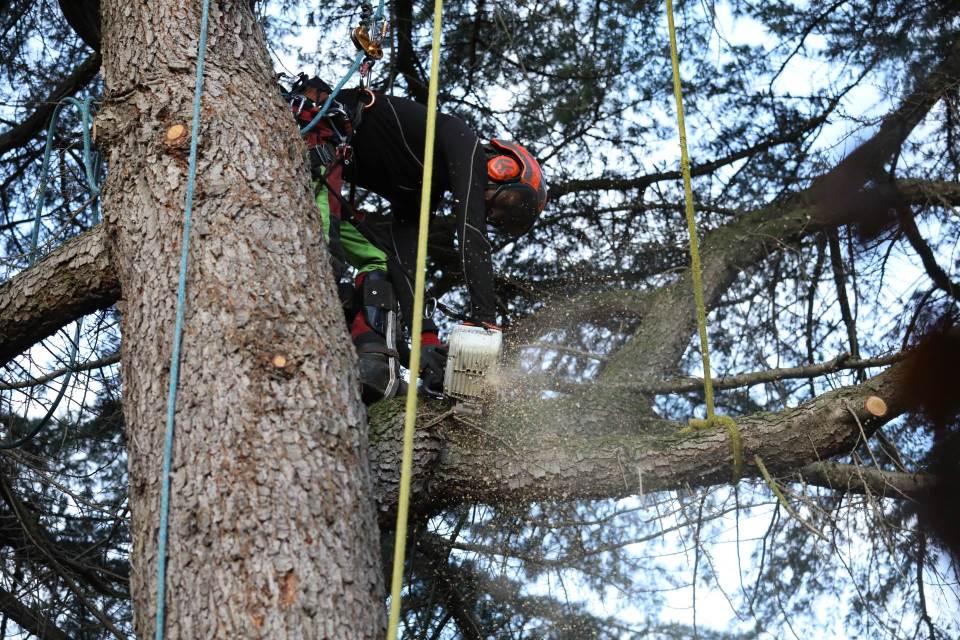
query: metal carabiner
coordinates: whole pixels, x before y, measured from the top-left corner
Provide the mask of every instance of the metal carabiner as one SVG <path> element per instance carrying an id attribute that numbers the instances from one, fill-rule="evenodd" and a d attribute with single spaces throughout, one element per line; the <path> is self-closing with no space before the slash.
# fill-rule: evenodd
<path id="1" fill-rule="evenodd" d="M 364 111 L 368 110 L 373 107 L 376 102 L 376 96 L 374 92 L 370 89 L 365 87 L 361 90 L 370 96 L 370 102 L 362 107 Z"/>

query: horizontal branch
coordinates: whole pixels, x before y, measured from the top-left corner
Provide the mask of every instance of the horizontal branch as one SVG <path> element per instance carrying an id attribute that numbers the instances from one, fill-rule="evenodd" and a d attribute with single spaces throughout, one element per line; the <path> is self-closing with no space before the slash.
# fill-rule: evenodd
<path id="1" fill-rule="evenodd" d="M 99 359 L 93 360 L 78 364 L 72 367 L 66 367 L 60 368 L 38 377 L 11 383 L 0 383 L 0 391 L 12 390 L 33 387 L 49 382 L 68 373 L 75 373 L 88 371 L 102 368 L 120 362 L 120 353 L 116 352 L 112 354 Z"/>
<path id="2" fill-rule="evenodd" d="M 657 182 L 669 180 L 680 180 L 682 175 L 679 169 L 648 174 L 632 178 L 614 177 L 603 177 L 573 180 L 551 187 L 549 196 L 553 199 L 572 193 L 593 190 L 623 190 L 642 189 Z M 806 133 L 821 125 L 827 119 L 825 114 L 806 121 L 793 130 L 774 136 L 721 158 L 692 166 L 690 174 L 694 177 L 710 174 L 718 169 L 783 144 L 798 142 Z"/>
<path id="3" fill-rule="evenodd" d="M 546 500 L 570 500 L 612 498 L 686 486 L 709 486 L 729 481 L 731 473 L 730 445 L 725 429 L 708 430 L 685 436 L 680 433 L 681 424 L 664 420 L 653 414 L 630 414 L 616 396 L 624 391 L 596 384 L 591 388 L 595 397 L 591 410 L 584 413 L 578 406 L 579 398 L 545 399 L 502 392 L 484 419 L 464 417 L 449 410 L 437 414 L 438 403 L 428 403 L 419 417 L 414 459 L 416 504 L 426 508 L 471 501 L 499 504 Z M 885 423 L 913 407 L 915 400 L 900 384 L 905 366 L 901 362 L 862 384 L 831 391 L 797 407 L 774 413 L 758 413 L 736 418 L 742 440 L 746 476 L 758 475 L 751 461 L 759 454 L 772 474 L 785 477 L 815 462 L 847 454 Z M 382 512 L 389 513 L 395 503 L 399 469 L 403 408 L 400 402 L 383 402 L 370 408 L 371 466 Z M 877 395 L 886 402 L 887 412 L 880 418 L 866 409 L 866 399 Z M 514 380 L 506 387 L 523 386 Z"/>
<path id="4" fill-rule="evenodd" d="M 903 355 L 899 353 L 883 357 L 866 359 L 853 359 L 847 353 L 821 364 L 767 370 L 714 378 L 713 389 L 730 389 L 789 379 L 808 379 L 845 370 L 860 370 L 887 366 L 902 359 Z M 703 378 L 685 377 L 661 382 L 641 383 L 634 386 L 639 390 L 659 394 L 700 391 L 703 387 Z"/>
<path id="5" fill-rule="evenodd" d="M 960 205 L 960 182 L 937 180 L 907 179 L 899 179 L 894 183 L 897 190 L 910 204 L 921 205 L 936 205 L 948 207 L 954 207 Z"/>
<path id="6" fill-rule="evenodd" d="M 5 363 L 34 344 L 51 335 L 64 325 L 94 311 L 106 308 L 115 303 L 120 297 L 119 283 L 111 265 L 105 230 L 99 226 L 66 242 L 34 265 L 0 285 L 0 363 Z"/>
<path id="7" fill-rule="evenodd" d="M 926 494 L 936 486 L 938 481 L 934 476 L 923 474 L 914 474 L 882 470 L 877 468 L 830 462 L 817 462 L 804 466 L 797 473 L 804 482 L 838 491 L 845 491 L 859 493 L 871 493 L 879 497 L 904 498 L 915 498 Z"/>
<path id="8" fill-rule="evenodd" d="M 846 354 L 820 364 L 766 370 L 713 378 L 712 383 L 715 390 L 738 388 L 789 379 L 808 379 L 845 370 L 859 370 L 882 367 L 898 362 L 904 357 L 899 353 L 876 358 L 855 359 Z M 623 383 L 607 382 L 606 386 L 618 387 L 639 393 L 655 394 L 659 395 L 703 391 L 703 379 L 696 377 L 680 377 L 661 381 L 643 381 Z M 592 382 L 578 383 L 565 381 L 552 377 L 533 373 L 524 377 L 525 381 L 542 386 L 547 389 L 564 393 L 575 393 L 588 388 Z M 522 345 L 521 349 L 532 348 L 557 351 L 592 360 L 605 361 L 607 356 L 583 351 L 556 344 L 538 342 Z"/>

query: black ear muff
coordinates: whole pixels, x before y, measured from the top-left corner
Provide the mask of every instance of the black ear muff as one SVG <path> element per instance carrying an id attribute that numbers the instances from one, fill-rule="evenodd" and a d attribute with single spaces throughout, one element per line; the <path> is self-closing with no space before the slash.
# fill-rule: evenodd
<path id="1" fill-rule="evenodd" d="M 487 161 L 487 168 L 488 178 L 492 181 L 498 183 L 502 183 L 514 181 L 519 178 L 522 169 L 519 163 L 512 157 L 505 155 L 497 155 Z"/>

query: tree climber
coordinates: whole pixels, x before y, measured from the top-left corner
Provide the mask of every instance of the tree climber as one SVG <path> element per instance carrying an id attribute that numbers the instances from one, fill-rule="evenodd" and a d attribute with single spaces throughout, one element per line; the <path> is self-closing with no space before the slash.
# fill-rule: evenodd
<path id="1" fill-rule="evenodd" d="M 368 403 L 391 396 L 401 390 L 393 299 L 399 300 L 404 326 L 409 333 L 413 304 L 413 273 L 415 268 L 426 118 L 425 106 L 410 100 L 352 88 L 341 92 L 316 135 L 304 138 L 311 149 L 311 171 L 321 187 L 326 183 L 330 193 L 318 188 L 317 203 L 325 217 L 334 262 L 344 259 L 358 270 L 355 295 L 345 296 L 351 335 L 358 350 L 364 400 Z M 435 212 L 445 191 L 452 193 L 460 262 L 469 297 L 469 318 L 493 327 L 496 321 L 496 303 L 490 245 L 486 231 L 487 224 L 515 239 L 529 231 L 546 204 L 547 190 L 539 163 L 518 143 L 493 139 L 485 146 L 461 118 L 438 113 L 436 128 L 436 147 L 430 208 Z M 339 191 L 343 179 L 379 195 L 391 204 L 390 238 L 375 238 L 363 220 L 347 217 Z M 446 355 L 434 322 L 428 318 L 423 322 L 420 377 L 427 393 L 441 393 Z M 310 77 L 293 89 L 316 106 L 325 102 L 331 90 L 322 80 Z M 300 109 L 299 121 L 309 121 L 317 109 Z"/>

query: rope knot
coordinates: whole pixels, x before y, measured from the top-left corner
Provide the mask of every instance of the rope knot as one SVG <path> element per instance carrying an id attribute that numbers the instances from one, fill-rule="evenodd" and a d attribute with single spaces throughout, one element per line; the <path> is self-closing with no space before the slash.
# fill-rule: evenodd
<path id="1" fill-rule="evenodd" d="M 688 425 L 681 430 L 681 434 L 685 435 L 704 430 L 722 427 L 726 429 L 730 443 L 732 462 L 732 484 L 736 484 L 742 476 L 743 464 L 742 439 L 737 422 L 730 416 L 714 414 L 705 419 L 692 418 L 688 420 Z"/>

